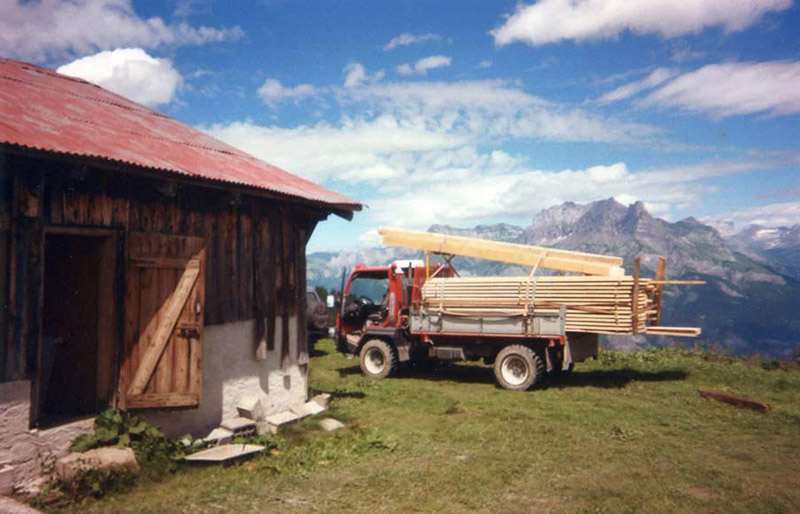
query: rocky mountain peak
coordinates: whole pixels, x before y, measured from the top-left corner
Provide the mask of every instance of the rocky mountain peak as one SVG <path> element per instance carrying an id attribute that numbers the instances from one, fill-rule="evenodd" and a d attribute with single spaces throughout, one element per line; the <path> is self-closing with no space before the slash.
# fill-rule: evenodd
<path id="1" fill-rule="evenodd" d="M 445 234 L 494 240 L 499 241 L 510 242 L 515 241 L 521 237 L 524 231 L 521 227 L 505 223 L 499 223 L 491 225 L 479 225 L 471 229 L 457 228 L 442 224 L 436 224 L 432 225 L 428 228 L 428 232 L 440 233 Z"/>

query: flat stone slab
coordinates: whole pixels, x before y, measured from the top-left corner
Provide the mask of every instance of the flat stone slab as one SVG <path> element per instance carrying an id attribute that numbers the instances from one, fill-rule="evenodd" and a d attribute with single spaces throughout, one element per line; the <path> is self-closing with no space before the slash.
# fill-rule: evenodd
<path id="1" fill-rule="evenodd" d="M 254 455 L 265 450 L 265 446 L 244 444 L 225 444 L 186 456 L 185 460 L 190 462 L 213 463 L 221 463 L 232 460 Z"/>
<path id="2" fill-rule="evenodd" d="M 215 428 L 202 440 L 211 443 L 217 443 L 222 444 L 230 441 L 234 435 L 232 431 L 224 428 Z"/>
<path id="3" fill-rule="evenodd" d="M 243 417 L 232 418 L 223 420 L 221 424 L 221 428 L 229 430 L 234 433 L 251 430 L 254 430 L 256 426 L 256 422 L 251 419 Z"/>
<path id="4" fill-rule="evenodd" d="M 291 407 L 290 409 L 300 417 L 304 417 L 313 415 L 318 414 L 325 411 L 327 409 L 315 401 L 310 401 L 303 404 Z"/>
<path id="5" fill-rule="evenodd" d="M 327 393 L 322 393 L 312 397 L 311 401 L 315 402 L 321 406 L 326 409 L 330 406 L 331 394 Z"/>
<path id="6" fill-rule="evenodd" d="M 282 411 L 273 415 L 267 417 L 265 421 L 271 425 L 276 426 L 280 426 L 289 423 L 297 421 L 303 417 L 290 410 Z"/>
<path id="7" fill-rule="evenodd" d="M 340 429 L 345 428 L 345 425 L 339 421 L 333 418 L 324 418 L 320 420 L 320 424 L 324 430 L 328 432 L 332 432 Z"/>

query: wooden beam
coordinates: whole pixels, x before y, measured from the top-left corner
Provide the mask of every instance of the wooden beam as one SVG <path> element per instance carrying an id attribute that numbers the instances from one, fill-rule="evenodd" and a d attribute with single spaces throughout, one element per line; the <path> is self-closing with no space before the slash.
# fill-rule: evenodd
<path id="1" fill-rule="evenodd" d="M 134 267 L 170 268 L 184 269 L 190 258 L 174 257 L 132 257 L 130 260 L 130 264 Z"/>
<path id="2" fill-rule="evenodd" d="M 603 276 L 623 276 L 622 259 L 617 257 L 561 250 L 457 236 L 389 228 L 379 228 L 383 244 L 419 249 L 427 252 L 458 255 L 527 266 L 536 266 L 563 271 Z"/>
<path id="3" fill-rule="evenodd" d="M 167 407 L 181 407 L 198 406 L 200 398 L 198 394 L 192 393 L 184 393 L 173 392 L 169 393 L 151 393 L 132 396 L 129 395 L 126 400 L 126 407 L 129 409 Z"/>
<path id="4" fill-rule="evenodd" d="M 696 327 L 673 327 L 649 326 L 645 328 L 645 333 L 649 335 L 659 335 L 681 337 L 698 337 L 701 333 L 701 329 Z"/>
<path id="5" fill-rule="evenodd" d="M 698 393 L 705 398 L 710 398 L 715 400 L 733 405 L 738 407 L 751 409 L 760 412 L 766 412 L 771 410 L 771 405 L 751 399 L 731 394 L 708 388 L 698 388 Z"/>
<path id="6" fill-rule="evenodd" d="M 666 259 L 664 256 L 660 256 L 656 273 L 656 288 L 654 296 L 656 307 L 656 312 L 652 322 L 653 327 L 659 325 L 662 305 L 663 291 L 663 286 L 665 283 L 666 273 Z"/>
<path id="7" fill-rule="evenodd" d="M 127 392 L 128 397 L 141 395 L 145 389 L 155 369 L 187 301 L 200 273 L 200 265 L 198 259 L 191 259 L 188 264 L 173 294 L 169 297 L 163 311 L 163 315 L 153 337 L 147 346 L 144 355 Z"/>
<path id="8" fill-rule="evenodd" d="M 640 256 L 636 256 L 634 260 L 634 272 L 633 276 L 634 280 L 632 292 L 632 298 L 636 299 L 638 297 L 641 261 Z M 632 307 L 633 333 L 634 335 L 638 334 L 638 321 L 639 305 L 638 301 L 632 301 Z"/>

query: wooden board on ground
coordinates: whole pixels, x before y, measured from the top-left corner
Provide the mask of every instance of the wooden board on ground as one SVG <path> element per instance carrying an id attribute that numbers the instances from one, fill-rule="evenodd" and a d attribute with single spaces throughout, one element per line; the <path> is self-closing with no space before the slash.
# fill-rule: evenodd
<path id="1" fill-rule="evenodd" d="M 766 412 L 772 409 L 768 404 L 751 399 L 731 394 L 708 388 L 698 388 L 698 391 L 701 396 L 705 398 L 709 398 L 726 403 L 739 407 L 746 408 L 762 412 Z"/>

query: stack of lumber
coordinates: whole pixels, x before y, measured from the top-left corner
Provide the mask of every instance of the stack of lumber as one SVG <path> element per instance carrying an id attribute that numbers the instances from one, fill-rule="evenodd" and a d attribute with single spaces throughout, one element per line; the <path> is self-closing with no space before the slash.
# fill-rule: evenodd
<path id="1" fill-rule="evenodd" d="M 657 300 L 658 281 L 645 279 L 636 280 L 631 276 L 615 277 L 577 276 L 525 277 L 496 277 L 430 278 L 422 288 L 422 306 L 429 312 L 468 316 L 503 316 L 526 315 L 532 307 L 534 313 L 557 313 L 562 306 L 566 308 L 566 330 L 572 332 L 583 332 L 613 334 L 627 334 L 648 333 L 652 329 L 658 329 L 662 335 L 675 335 L 694 336 L 699 335 L 699 329 L 676 327 L 677 333 L 670 327 L 652 327 L 647 324 L 657 318 L 659 307 Z M 638 292 L 634 300 L 634 288 Z"/>
<path id="2" fill-rule="evenodd" d="M 429 278 L 422 289 L 422 307 L 430 311 L 465 316 L 515 316 L 536 313 L 557 313 L 563 306 L 566 310 L 566 331 L 614 334 L 649 334 L 693 337 L 700 334 L 700 329 L 691 327 L 659 327 L 663 284 L 702 283 L 698 281 L 664 281 L 666 261 L 661 257 L 655 280 L 639 278 L 639 259 L 635 259 L 633 276 L 625 276 L 620 257 L 602 255 L 448 235 L 391 228 L 379 228 L 383 244 L 418 249 L 430 254 L 444 255 L 447 260 L 456 255 L 497 261 L 531 267 L 531 275 L 524 277 Z M 583 276 L 534 276 L 538 268 L 548 268 L 564 273 L 578 273 Z"/>

